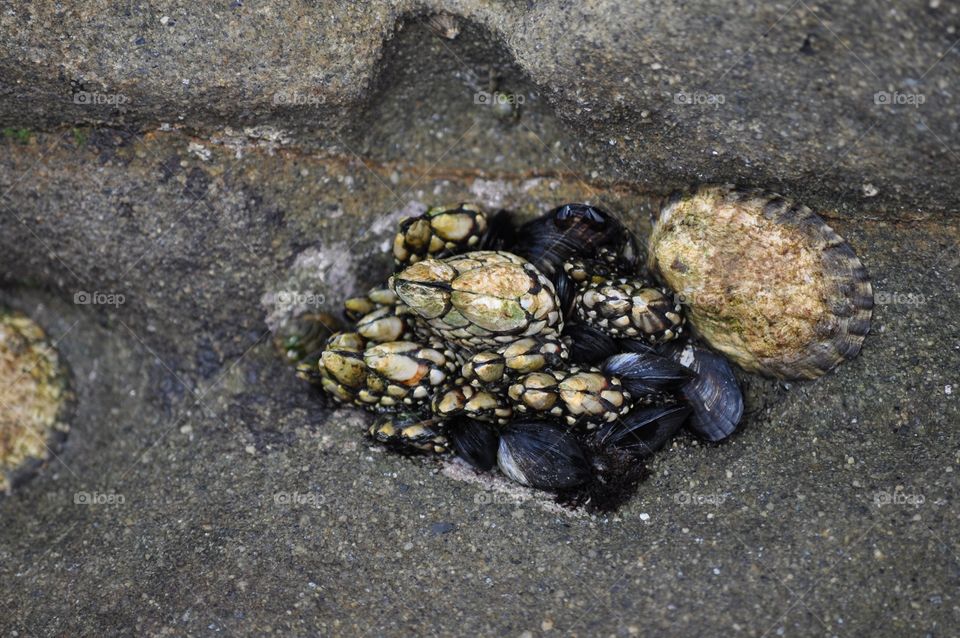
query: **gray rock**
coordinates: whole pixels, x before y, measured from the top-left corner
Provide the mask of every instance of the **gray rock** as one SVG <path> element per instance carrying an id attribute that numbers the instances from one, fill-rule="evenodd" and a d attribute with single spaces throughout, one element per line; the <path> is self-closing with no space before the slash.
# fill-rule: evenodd
<path id="1" fill-rule="evenodd" d="M 949 212 L 957 210 L 956 109 L 949 82 L 957 74 L 956 8 L 945 2 L 895 8 L 886 3 L 592 3 L 451 1 L 440 3 L 166 3 L 163 9 L 128 3 L 6 3 L 0 12 L 0 302 L 24 310 L 46 327 L 69 367 L 75 396 L 70 437 L 40 475 L 0 502 L 0 632 L 27 635 L 106 633 L 394 635 L 546 633 L 589 635 L 949 634 L 956 625 L 958 445 L 960 234 Z M 565 201 L 589 201 L 610 207 L 642 235 L 657 197 L 696 180 L 728 180 L 785 190 L 822 211 L 870 269 L 878 296 L 874 327 L 859 358 L 814 383 L 783 386 L 746 375 L 747 426 L 730 442 L 714 447 L 682 437 L 652 460 L 652 476 L 617 516 L 591 517 L 438 462 L 386 454 L 361 438 L 368 417 L 305 390 L 269 345 L 269 329 L 292 309 L 334 309 L 343 297 L 382 280 L 390 266 L 386 248 L 399 217 L 426 204 L 468 200 L 534 215 Z M 925 97 L 922 105 L 873 103 L 879 91 Z M 79 292 L 113 293 L 120 305 L 74 304 Z M 108 505 L 74 504 L 79 491 L 123 495 Z M 424 18 L 441 8 L 460 17 L 431 28 Z M 498 90 L 505 104 L 476 103 Z"/>
<path id="2" fill-rule="evenodd" d="M 408 136 L 405 120 L 422 128 L 435 117 L 452 120 L 490 106 L 474 103 L 481 91 L 549 103 L 576 139 L 576 154 L 615 178 L 670 188 L 696 181 L 734 181 L 778 188 L 821 205 L 846 209 L 951 211 L 957 208 L 958 113 L 950 82 L 960 70 L 956 5 L 937 2 L 898 7 L 860 2 L 759 4 L 745 0 L 691 4 L 652 2 L 627 5 L 611 0 L 590 4 L 547 2 L 403 1 L 363 6 L 348 2 L 243 4 L 171 3 L 162 8 L 101 2 L 10 5 L 0 20 L 5 39 L 0 51 L 0 125 L 32 129 L 100 122 L 150 131 L 162 124 L 183 128 L 207 139 L 226 134 L 266 137 L 309 149 L 365 149 L 373 139 L 365 133 L 389 126 L 395 135 Z M 455 16 L 457 36 L 450 41 L 425 24 L 424 17 L 440 10 Z M 408 118 L 370 117 L 399 110 Z M 373 152 L 392 154 L 389 145 Z"/>

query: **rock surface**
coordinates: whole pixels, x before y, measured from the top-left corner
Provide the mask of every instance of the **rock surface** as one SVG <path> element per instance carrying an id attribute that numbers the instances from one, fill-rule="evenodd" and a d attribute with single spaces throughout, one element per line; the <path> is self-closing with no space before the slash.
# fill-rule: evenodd
<path id="1" fill-rule="evenodd" d="M 960 351 L 957 108 L 950 84 L 960 65 L 956 5 L 934 0 L 896 9 L 885 3 L 589 3 L 452 0 L 371 4 L 328 2 L 3 3 L 0 13 L 0 302 L 28 313 L 46 329 L 70 370 L 75 399 L 69 439 L 41 474 L 0 501 L 0 630 L 21 635 L 105 633 L 395 635 L 713 635 L 717 634 L 950 635 L 960 626 L 958 520 Z M 385 252 L 398 218 L 429 204 L 463 200 L 535 214 L 562 202 L 587 200 L 608 207 L 643 234 L 656 198 L 688 182 L 726 180 L 781 190 L 815 207 L 851 243 L 872 275 L 878 304 L 861 356 L 816 382 L 782 386 L 747 375 L 747 426 L 730 442 L 714 447 L 683 437 L 653 460 L 651 477 L 617 516 L 589 517 L 457 467 L 387 455 L 360 438 L 367 417 L 306 392 L 268 344 L 279 305 L 334 308 L 343 297 L 380 280 L 390 265 Z M 428 21 L 439 10 L 459 17 Z"/>
<path id="2" fill-rule="evenodd" d="M 547 102 L 576 136 L 578 151 L 607 172 L 669 188 L 695 181 L 735 181 L 783 189 L 792 195 L 854 210 L 865 206 L 934 212 L 957 210 L 959 112 L 951 81 L 960 71 L 960 6 L 939 0 L 896 7 L 877 1 L 760 3 L 749 0 L 620 3 L 613 0 L 591 3 L 448 0 L 398 0 L 380 3 L 274 1 L 266 4 L 166 2 L 144 5 L 97 0 L 85 2 L 7 4 L 0 21 L 5 43 L 0 51 L 0 124 L 24 128 L 106 123 L 150 130 L 161 125 L 181 127 L 209 138 L 226 130 L 282 139 L 306 148 L 356 146 L 347 133 L 389 127 L 394 135 L 407 135 L 401 118 L 370 117 L 403 111 L 411 115 L 461 116 L 476 110 L 482 90 Z M 426 17 L 448 13 L 453 30 L 426 27 Z"/>

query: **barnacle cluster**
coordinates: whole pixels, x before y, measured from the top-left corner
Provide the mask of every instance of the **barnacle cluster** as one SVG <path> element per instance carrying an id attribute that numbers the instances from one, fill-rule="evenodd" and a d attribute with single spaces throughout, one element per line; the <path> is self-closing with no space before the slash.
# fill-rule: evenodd
<path id="1" fill-rule="evenodd" d="M 383 285 L 346 302 L 345 315 L 353 327 L 318 340 L 316 330 L 304 330 L 305 339 L 284 342 L 287 357 L 300 360 L 298 373 L 336 399 L 376 413 L 369 436 L 402 451 L 453 452 L 483 472 L 498 467 L 508 477 L 524 485 L 592 497 L 628 484 L 639 475 L 640 460 L 656 451 L 682 427 L 710 441 L 723 440 L 738 427 L 744 403 L 728 357 L 748 369 L 783 376 L 809 377 L 856 353 L 843 342 L 862 340 L 869 283 L 851 250 L 817 216 L 770 196 L 727 189 L 702 190 L 667 202 L 653 231 L 645 265 L 633 234 L 608 212 L 585 204 L 566 204 L 520 226 L 506 210 L 490 217 L 473 205 L 435 208 L 401 223 L 393 245 L 396 270 Z M 758 302 L 730 296 L 729 291 L 756 297 L 758 284 L 774 301 Z M 849 308 L 836 303 L 845 294 Z"/>

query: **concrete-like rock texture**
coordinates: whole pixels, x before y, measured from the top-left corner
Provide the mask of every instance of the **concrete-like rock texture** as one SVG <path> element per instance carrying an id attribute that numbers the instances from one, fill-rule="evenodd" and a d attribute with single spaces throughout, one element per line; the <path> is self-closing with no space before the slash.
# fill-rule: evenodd
<path id="1" fill-rule="evenodd" d="M 136 3 L 96 0 L 84 2 L 3 3 L 0 22 L 5 44 L 0 52 L 0 122 L 41 127 L 75 122 L 182 127 L 208 135 L 223 127 L 281 129 L 303 144 L 322 147 L 340 143 L 344 130 L 373 123 L 357 114 L 379 106 L 379 91 L 406 73 L 428 74 L 436 66 L 460 85 L 440 94 L 421 93 L 413 99 L 432 101 L 431 109 L 467 112 L 486 77 L 482 66 L 512 64 L 576 134 L 583 153 L 610 172 L 671 186 L 694 180 L 753 182 L 780 187 L 827 202 L 940 211 L 956 209 L 958 106 L 953 85 L 960 66 L 957 47 L 960 7 L 951 2 L 769 2 L 718 0 L 692 3 L 438 0 L 377 2 L 184 2 Z M 455 16 L 457 38 L 439 43 L 418 24 L 436 14 Z M 398 130 L 393 119 L 380 122 Z"/>
<path id="2" fill-rule="evenodd" d="M 71 435 L 39 475 L 0 500 L 0 630 L 6 635 L 246 634 L 345 635 L 955 635 L 960 629 L 959 387 L 958 114 L 954 86 L 960 65 L 959 7 L 949 2 L 640 2 L 406 1 L 378 2 L 0 2 L 0 302 L 40 321 L 71 369 Z M 366 415 L 335 406 L 303 387 L 269 344 L 278 299 L 326 309 L 387 274 L 386 248 L 401 214 L 429 204 L 469 200 L 532 215 L 569 200 L 606 205 L 643 234 L 660 195 L 695 181 L 730 181 L 780 190 L 817 208 L 854 247 L 873 277 L 878 304 L 862 356 L 816 382 L 785 385 L 743 374 L 749 408 L 743 431 L 719 446 L 680 437 L 651 463 L 652 476 L 618 514 L 597 518 L 473 476 L 462 467 L 386 454 L 361 438 Z"/>

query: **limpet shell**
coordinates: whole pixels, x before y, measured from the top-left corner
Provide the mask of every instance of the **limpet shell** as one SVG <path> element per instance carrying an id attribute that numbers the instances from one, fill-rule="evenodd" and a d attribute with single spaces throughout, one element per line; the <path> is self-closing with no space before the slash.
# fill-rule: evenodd
<path id="1" fill-rule="evenodd" d="M 747 370 L 785 379 L 811 379 L 856 356 L 869 329 L 874 295 L 868 273 L 848 243 L 809 208 L 772 193 L 726 186 L 703 186 L 691 194 L 673 195 L 662 207 L 649 240 L 649 267 L 678 295 L 692 326 L 710 345 Z"/>
<path id="2" fill-rule="evenodd" d="M 27 478 L 47 462 L 65 436 L 69 428 L 62 420 L 67 393 L 66 384 L 67 377 L 58 355 L 40 326 L 23 314 L 0 309 L 0 428 L 0 495 L 11 490 L 17 483 Z"/>

